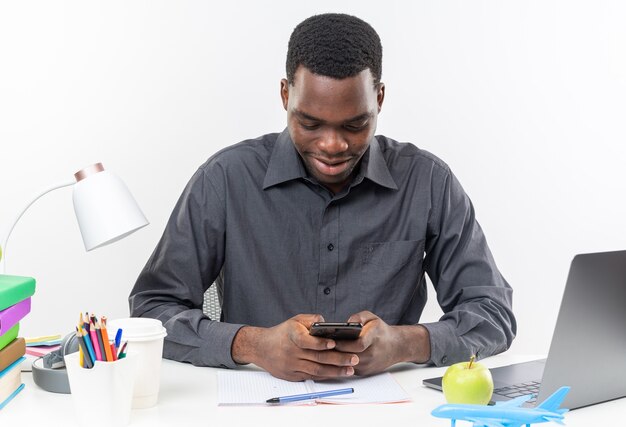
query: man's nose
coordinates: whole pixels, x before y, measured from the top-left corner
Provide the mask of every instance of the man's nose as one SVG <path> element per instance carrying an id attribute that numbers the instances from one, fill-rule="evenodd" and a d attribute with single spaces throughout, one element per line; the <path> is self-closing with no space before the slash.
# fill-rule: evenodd
<path id="1" fill-rule="evenodd" d="M 348 150 L 348 145 L 347 141 L 343 138 L 339 132 L 333 131 L 328 131 L 323 135 L 318 144 L 319 149 L 325 153 L 329 155 L 336 155 L 344 152 Z"/>

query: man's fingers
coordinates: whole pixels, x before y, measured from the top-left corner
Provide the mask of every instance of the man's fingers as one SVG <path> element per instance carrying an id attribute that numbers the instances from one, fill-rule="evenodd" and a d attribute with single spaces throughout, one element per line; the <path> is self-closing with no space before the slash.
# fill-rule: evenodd
<path id="1" fill-rule="evenodd" d="M 307 360 L 300 360 L 296 369 L 299 372 L 305 374 L 307 378 L 320 379 L 343 377 L 354 375 L 354 366 L 342 366 L 326 365 Z"/>
<path id="2" fill-rule="evenodd" d="M 363 328 L 359 337 L 357 340 L 339 340 L 336 345 L 336 350 L 346 352 L 361 353 L 365 351 L 371 346 L 379 332 L 380 327 L 386 325 L 384 321 L 370 311 L 361 311 L 361 312 L 351 315 L 348 321 L 355 322 L 360 322 L 363 324 Z"/>
<path id="3" fill-rule="evenodd" d="M 362 311 L 357 313 L 350 316 L 347 321 L 350 322 L 358 322 L 363 324 L 364 325 L 368 322 L 373 320 L 378 319 L 378 316 L 369 311 Z"/>
<path id="4" fill-rule="evenodd" d="M 359 362 L 359 358 L 356 354 L 352 354 L 334 351 L 304 351 L 301 357 L 303 359 L 315 362 L 319 364 L 338 366 L 356 366 Z"/>
<path id="5" fill-rule="evenodd" d="M 315 337 L 310 335 L 307 328 L 307 330 L 294 330 L 290 331 L 289 336 L 290 340 L 298 347 L 302 349 L 315 350 L 320 351 L 327 350 L 335 348 L 336 344 L 334 340 L 325 338 Z"/>
<path id="6" fill-rule="evenodd" d="M 309 328 L 312 323 L 324 320 L 321 315 L 302 314 L 294 317 L 278 325 L 264 330 L 264 336 L 258 342 L 259 350 L 262 355 L 255 363 L 277 377 L 293 381 L 298 381 L 306 379 L 327 379 L 351 376 L 355 374 L 355 368 L 360 362 L 360 357 L 353 353 L 342 352 L 334 350 L 337 344 L 335 340 L 310 335 Z"/>
<path id="7" fill-rule="evenodd" d="M 335 349 L 341 352 L 356 353 L 361 353 L 367 349 L 371 345 L 371 341 L 367 335 L 364 335 L 359 338 L 355 340 L 339 340 L 337 341 Z"/>
<path id="8" fill-rule="evenodd" d="M 307 329 L 309 329 L 313 323 L 318 322 L 324 322 L 324 319 L 322 315 L 316 314 L 300 314 L 295 316 L 291 319 L 301 324 Z"/>
<path id="9" fill-rule="evenodd" d="M 289 371 L 284 374 L 282 378 L 292 381 L 299 381 L 307 379 L 319 380 L 351 376 L 355 374 L 355 366 L 359 361 L 358 356 L 332 351 L 321 351 L 305 350 L 298 353 L 296 358 L 292 362 Z"/>
<path id="10" fill-rule="evenodd" d="M 298 327 L 289 328 L 289 338 L 295 345 L 302 349 L 319 350 L 326 350 L 335 348 L 335 341 L 331 339 L 311 336 L 309 332 L 311 325 L 316 322 L 323 322 L 324 320 L 323 316 L 316 314 L 301 314 L 292 318 L 292 319 Z"/>

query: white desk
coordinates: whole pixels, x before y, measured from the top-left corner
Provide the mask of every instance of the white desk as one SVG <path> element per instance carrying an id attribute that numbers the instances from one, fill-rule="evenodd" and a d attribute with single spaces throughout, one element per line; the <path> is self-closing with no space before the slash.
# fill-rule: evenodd
<path id="1" fill-rule="evenodd" d="M 407 364 L 394 367 L 391 371 L 399 383 L 411 396 L 413 401 L 408 403 L 381 405 L 328 405 L 285 407 L 217 407 L 217 368 L 200 368 L 164 359 L 162 370 L 159 404 L 154 408 L 132 411 L 130 426 L 216 426 L 231 427 L 254 426 L 296 426 L 300 427 L 341 426 L 355 425 L 385 427 L 402 427 L 450 426 L 448 421 L 431 417 L 430 411 L 444 402 L 442 393 L 422 386 L 422 379 L 442 375 L 446 368 L 422 368 Z M 0 426 L 34 425 L 42 423 L 54 426 L 75 426 L 72 396 L 49 393 L 40 389 L 34 384 L 30 373 L 23 373 L 24 390 L 0 412 Z M 613 425 L 626 411 L 626 398 L 576 410 L 566 415 L 565 421 L 568 427 L 597 426 Z M 490 367 L 529 360 L 534 358 L 504 354 L 481 361 Z M 458 422 L 457 426 L 468 426 L 470 423 Z M 548 423 L 542 425 L 557 425 Z"/>

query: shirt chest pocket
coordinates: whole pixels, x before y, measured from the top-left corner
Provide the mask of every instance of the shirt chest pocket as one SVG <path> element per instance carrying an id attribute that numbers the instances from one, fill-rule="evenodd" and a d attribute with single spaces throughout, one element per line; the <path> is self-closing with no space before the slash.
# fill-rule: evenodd
<path id="1" fill-rule="evenodd" d="M 365 243 L 360 247 L 361 265 L 361 306 L 379 316 L 388 323 L 393 324 L 398 321 L 407 308 L 416 290 L 420 284 L 423 273 L 422 267 L 424 255 L 424 240 L 411 240 L 409 241 L 400 241 Z"/>

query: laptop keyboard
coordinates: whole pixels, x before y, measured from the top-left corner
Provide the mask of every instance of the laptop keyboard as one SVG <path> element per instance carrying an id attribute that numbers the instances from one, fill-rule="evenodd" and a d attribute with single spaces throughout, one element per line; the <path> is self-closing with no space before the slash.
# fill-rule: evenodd
<path id="1" fill-rule="evenodd" d="M 526 403 L 535 403 L 539 389 L 541 383 L 536 381 L 521 383 L 505 387 L 494 389 L 493 393 L 513 399 L 517 397 L 531 394 L 534 396 Z"/>

